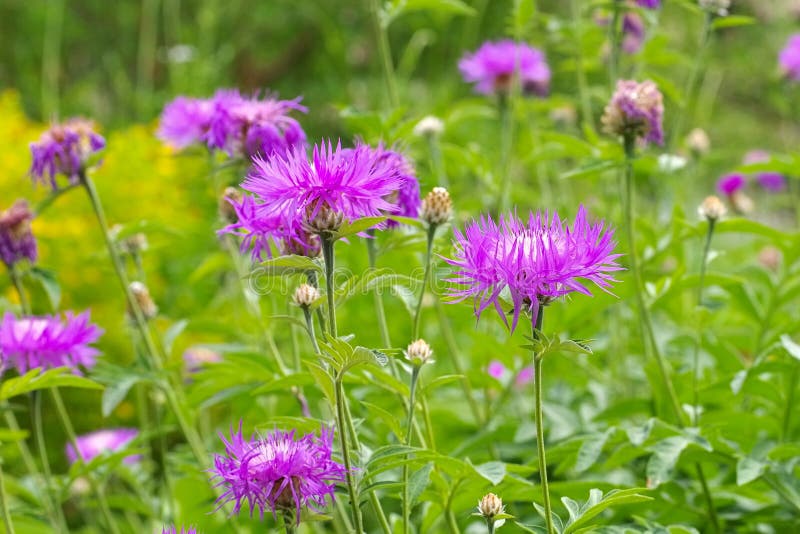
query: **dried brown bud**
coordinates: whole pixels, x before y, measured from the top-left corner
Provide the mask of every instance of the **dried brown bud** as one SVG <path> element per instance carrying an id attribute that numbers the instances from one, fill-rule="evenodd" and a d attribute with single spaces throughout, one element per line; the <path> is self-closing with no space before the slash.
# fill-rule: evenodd
<path id="1" fill-rule="evenodd" d="M 320 296 L 319 290 L 313 286 L 304 283 L 297 287 L 293 296 L 293 302 L 300 307 L 307 307 L 312 305 Z"/>
<path id="2" fill-rule="evenodd" d="M 225 221 L 231 223 L 237 222 L 238 218 L 234 207 L 232 203 L 240 204 L 242 202 L 243 194 L 240 190 L 234 187 L 226 187 L 219 201 L 219 213 L 221 218 Z"/>
<path id="3" fill-rule="evenodd" d="M 130 282 L 129 288 L 139 308 L 146 319 L 151 319 L 157 316 L 159 309 L 151 297 L 148 289 L 144 284 L 138 281 Z M 134 316 L 133 312 L 129 309 L 129 315 Z"/>
<path id="4" fill-rule="evenodd" d="M 430 362 L 433 354 L 431 347 L 423 339 L 419 339 L 414 341 L 407 347 L 406 356 L 411 363 L 416 366 L 420 366 Z"/>
<path id="5" fill-rule="evenodd" d="M 712 195 L 705 198 L 698 208 L 698 214 L 702 217 L 710 221 L 716 221 L 722 217 L 726 212 L 726 208 L 724 204 L 717 196 Z"/>
<path id="6" fill-rule="evenodd" d="M 447 222 L 452 216 L 452 201 L 448 191 L 442 187 L 435 187 L 423 199 L 421 211 L 421 219 L 432 225 L 438 225 Z"/>
<path id="7" fill-rule="evenodd" d="M 504 513 L 504 507 L 501 498 L 492 493 L 488 493 L 479 501 L 478 508 L 478 512 L 486 518 L 491 519 L 496 516 Z"/>

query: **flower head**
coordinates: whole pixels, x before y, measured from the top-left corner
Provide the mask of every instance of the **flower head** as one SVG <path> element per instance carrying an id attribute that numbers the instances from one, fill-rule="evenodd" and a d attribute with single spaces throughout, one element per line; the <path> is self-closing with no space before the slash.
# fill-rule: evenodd
<path id="1" fill-rule="evenodd" d="M 399 207 L 389 200 L 407 184 L 389 160 L 380 158 L 379 153 L 367 146 L 362 145 L 352 149 L 342 149 L 340 143 L 334 148 L 329 142 L 314 146 L 312 161 L 308 159 L 303 151 L 295 150 L 283 156 L 277 156 L 270 159 L 255 158 L 254 168 L 242 185 L 244 189 L 256 195 L 259 202 L 255 206 L 255 215 L 260 218 L 278 217 L 288 228 L 296 231 L 298 227 L 313 233 L 334 231 L 345 221 L 397 212 Z"/>
<path id="2" fill-rule="evenodd" d="M 35 262 L 37 257 L 37 245 L 31 227 L 31 222 L 34 216 L 25 200 L 19 199 L 7 210 L 0 212 L 0 260 L 9 268 L 13 267 L 17 262 L 26 259 L 31 262 Z"/>
<path id="3" fill-rule="evenodd" d="M 97 341 L 104 331 L 89 320 L 89 311 L 76 316 L 68 311 L 63 318 L 56 316 L 38 316 L 18 318 L 7 312 L 0 323 L 0 357 L 2 361 L 1 369 L 11 365 L 21 374 L 36 368 L 47 369 L 66 366 L 78 372 L 80 367 L 89 368 L 93 367 L 99 351 L 90 345 Z"/>
<path id="4" fill-rule="evenodd" d="M 614 135 L 640 137 L 646 141 L 662 145 L 664 140 L 663 127 L 663 98 L 655 83 L 649 80 L 641 83 L 631 80 L 619 80 L 614 95 L 605 109 L 601 120 L 603 124 L 605 132 Z"/>
<path id="5" fill-rule="evenodd" d="M 78 436 L 76 440 L 79 455 L 75 451 L 71 443 L 66 445 L 66 454 L 70 464 L 75 463 L 79 458 L 85 462 L 89 462 L 96 457 L 106 452 L 116 452 L 122 450 L 139 435 L 139 431 L 134 428 L 121 428 L 117 429 L 105 429 Z M 125 463 L 135 463 L 142 458 L 138 455 L 133 455 L 124 459 Z"/>
<path id="6" fill-rule="evenodd" d="M 717 197 L 712 195 L 705 198 L 698 208 L 698 214 L 709 221 L 716 221 L 722 217 L 726 212 L 725 204 Z"/>
<path id="7" fill-rule="evenodd" d="M 295 289 L 292 300 L 298 306 L 307 308 L 320 298 L 320 293 L 317 288 L 309 284 L 303 283 Z"/>
<path id="8" fill-rule="evenodd" d="M 511 40 L 503 40 L 496 42 L 485 42 L 476 52 L 466 54 L 459 62 L 459 69 L 466 82 L 475 84 L 475 91 L 482 94 L 505 94 L 509 92 L 514 78 L 518 78 L 524 92 L 544 96 L 548 94 L 551 76 L 551 72 L 542 51 L 523 43 L 518 43 Z"/>
<path id="9" fill-rule="evenodd" d="M 498 515 L 502 514 L 505 512 L 503 503 L 501 498 L 492 493 L 488 493 L 479 501 L 478 508 L 478 512 L 486 518 L 491 519 Z"/>
<path id="10" fill-rule="evenodd" d="M 602 221 L 593 224 L 588 221 L 585 209 L 581 206 L 571 228 L 555 214 L 530 213 L 527 222 L 513 214 L 502 216 L 497 223 L 489 215 L 468 223 L 463 231 L 455 230 L 455 259 L 444 259 L 456 269 L 449 281 L 453 286 L 448 290 L 455 303 L 469 298 L 473 300 L 475 313 L 478 317 L 488 306 L 493 305 L 506 322 L 501 298 L 510 300 L 513 306 L 512 332 L 516 326 L 520 313 L 524 311 L 535 315 L 540 304 L 576 291 L 591 296 L 590 290 L 579 281 L 583 279 L 606 291 L 616 281 L 611 273 L 622 269 L 615 261 L 620 255 L 614 253 L 613 230 L 606 228 Z"/>
<path id="11" fill-rule="evenodd" d="M 425 197 L 422 203 L 421 214 L 421 218 L 430 225 L 437 225 L 442 224 L 450 220 L 453 212 L 452 205 L 452 201 L 448 190 L 442 187 L 434 187 Z"/>
<path id="12" fill-rule="evenodd" d="M 214 103 L 210 100 L 179 96 L 166 105 L 161 115 L 158 129 L 156 133 L 157 137 L 177 149 L 183 149 L 194 144 L 202 143 L 210 127 L 214 109 Z"/>
<path id="13" fill-rule="evenodd" d="M 105 147 L 105 139 L 94 131 L 94 126 L 92 122 L 82 118 L 74 118 L 60 124 L 54 124 L 50 129 L 43 133 L 38 142 L 31 143 L 30 147 L 33 159 L 30 174 L 35 182 L 48 183 L 53 190 L 57 190 L 56 176 L 60 174 L 65 175 L 71 184 L 77 183 L 84 172 L 91 156 Z"/>
<path id="14" fill-rule="evenodd" d="M 694 128 L 688 134 L 685 141 L 686 145 L 695 157 L 698 157 L 707 154 L 711 148 L 711 141 L 706 131 L 701 128 Z"/>
<path id="15" fill-rule="evenodd" d="M 718 192 L 726 196 L 731 196 L 743 189 L 747 183 L 744 175 L 735 173 L 722 176 L 717 182 L 716 187 Z"/>
<path id="16" fill-rule="evenodd" d="M 487 367 L 487 371 L 488 375 L 497 380 L 500 380 L 504 374 L 506 369 L 503 363 L 498 360 L 491 360 Z"/>
<path id="17" fill-rule="evenodd" d="M 800 81 L 800 33 L 791 36 L 788 40 L 785 46 L 781 51 L 778 58 L 779 65 L 782 72 L 785 76 L 793 81 Z"/>
<path id="18" fill-rule="evenodd" d="M 433 350 L 424 339 L 418 339 L 409 344 L 405 352 L 407 359 L 415 366 L 420 366 L 432 362 Z"/>
<path id="19" fill-rule="evenodd" d="M 756 180 L 761 187 L 767 191 L 772 192 L 780 192 L 786 189 L 786 179 L 784 175 L 778 172 L 772 171 L 763 171 L 756 174 Z M 743 162 L 746 165 L 769 162 L 771 158 L 769 153 L 763 150 L 751 150 L 744 155 Z"/>
<path id="20" fill-rule="evenodd" d="M 197 529 L 194 527 L 183 528 L 182 526 L 179 528 L 173 525 L 169 527 L 163 527 L 162 534 L 198 534 Z"/>
<path id="21" fill-rule="evenodd" d="M 433 137 L 441 135 L 444 130 L 444 122 L 437 117 L 429 115 L 424 117 L 413 127 L 413 134 L 421 137 Z"/>
<path id="22" fill-rule="evenodd" d="M 311 433 L 297 440 L 294 432 L 273 431 L 263 436 L 254 436 L 247 440 L 243 436 L 240 425 L 238 432 L 231 431 L 230 439 L 221 436 L 226 449 L 224 454 L 215 455 L 213 472 L 218 484 L 224 491 L 217 501 L 220 507 L 229 502 L 234 502 L 233 513 L 239 514 L 243 503 L 247 502 L 252 513 L 257 509 L 261 518 L 268 509 L 274 515 L 280 511 L 295 511 L 298 523 L 302 507 L 318 511 L 327 504 L 328 497 L 333 502 L 336 482 L 344 482 L 346 469 L 332 459 L 333 430 L 323 428 L 320 436 Z"/>

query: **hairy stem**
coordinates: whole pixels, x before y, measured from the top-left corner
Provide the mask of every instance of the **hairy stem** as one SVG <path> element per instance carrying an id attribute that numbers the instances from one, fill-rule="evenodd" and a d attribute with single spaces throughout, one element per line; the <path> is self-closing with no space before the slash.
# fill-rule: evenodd
<path id="1" fill-rule="evenodd" d="M 415 403 L 415 398 L 420 367 L 414 364 L 412 371 L 410 389 L 408 416 L 406 429 L 405 444 L 411 447 L 411 440 L 413 424 L 413 419 Z M 404 463 L 402 474 L 403 492 L 403 533 L 408 534 L 410 531 L 410 518 L 411 508 L 409 488 L 409 470 L 408 463 Z"/>
<path id="2" fill-rule="evenodd" d="M 328 317 L 328 331 L 333 338 L 337 337 L 336 308 L 333 275 L 334 277 L 334 240 L 329 234 L 321 234 L 320 237 L 325 267 L 327 307 Z"/>
<path id="3" fill-rule="evenodd" d="M 539 471 L 542 489 L 545 514 L 546 530 L 548 534 L 552 534 L 555 532 L 552 519 L 552 511 L 547 474 L 547 468 L 544 439 L 543 418 L 543 409 L 542 367 L 543 357 L 534 352 L 534 392 L 536 433 Z M 541 331 L 543 318 L 543 306 L 539 303 L 535 323 L 532 323 L 532 336 L 535 340 L 539 340 L 539 332 Z"/>
<path id="4" fill-rule="evenodd" d="M 697 295 L 697 304 L 699 310 L 703 305 L 704 285 L 707 268 L 708 257 L 716 221 L 715 219 L 709 219 L 707 232 L 702 254 L 699 275 L 699 279 Z M 697 337 L 693 352 L 693 425 L 698 427 L 699 423 L 699 356 L 702 339 L 702 331 L 699 329 L 697 333 Z M 700 325 L 700 321 L 698 321 L 698 328 Z"/>
<path id="5" fill-rule="evenodd" d="M 351 509 L 354 527 L 357 534 L 364 532 L 362 518 L 357 495 L 350 458 L 348 434 L 348 430 L 345 418 L 345 404 L 346 400 L 344 397 L 342 377 L 338 376 L 335 381 L 335 390 L 337 422 L 344 465 L 346 472 L 346 483 L 351 503 Z"/>

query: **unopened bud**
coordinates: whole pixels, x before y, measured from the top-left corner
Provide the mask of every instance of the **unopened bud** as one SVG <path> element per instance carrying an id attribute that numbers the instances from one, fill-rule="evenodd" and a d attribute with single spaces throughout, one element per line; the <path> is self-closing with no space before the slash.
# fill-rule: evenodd
<path id="1" fill-rule="evenodd" d="M 740 191 L 738 191 L 730 195 L 730 200 L 735 210 L 739 213 L 745 215 L 751 213 L 755 209 L 755 205 L 752 199 L 744 193 Z"/>
<path id="2" fill-rule="evenodd" d="M 716 196 L 712 195 L 705 198 L 698 208 L 698 214 L 702 217 L 707 219 L 710 221 L 716 221 L 722 217 L 726 212 L 725 204 Z"/>
<path id="3" fill-rule="evenodd" d="M 415 126 L 413 130 L 414 135 L 425 137 L 430 136 L 438 136 L 444 131 L 444 124 L 442 120 L 434 116 L 429 115 L 421 119 Z"/>
<path id="4" fill-rule="evenodd" d="M 317 288 L 309 284 L 303 283 L 294 291 L 293 300 L 295 304 L 301 307 L 310 307 L 316 300 L 320 298 L 320 293 Z"/>
<path id="5" fill-rule="evenodd" d="M 501 498 L 492 493 L 488 493 L 479 501 L 478 508 L 478 512 L 486 518 L 491 519 L 499 515 L 504 513 L 504 507 Z"/>
<path id="6" fill-rule="evenodd" d="M 136 255 L 148 249 L 149 245 L 146 235 L 140 232 L 123 239 L 120 244 L 121 252 L 132 255 Z"/>
<path id="7" fill-rule="evenodd" d="M 411 363 L 416 366 L 420 366 L 430 362 L 433 354 L 431 347 L 423 339 L 419 339 L 414 341 L 407 347 L 406 356 Z"/>
<path id="8" fill-rule="evenodd" d="M 452 216 L 452 201 L 448 191 L 442 187 L 434 187 L 423 199 L 421 211 L 421 219 L 432 225 L 438 225 L 447 222 Z"/>
<path id="9" fill-rule="evenodd" d="M 230 223 L 236 223 L 238 218 L 236 211 L 232 204 L 233 203 L 240 204 L 242 201 L 243 193 L 238 189 L 234 187 L 226 187 L 219 201 L 219 214 L 222 219 Z"/>
<path id="10" fill-rule="evenodd" d="M 157 316 L 158 310 L 157 306 L 151 297 L 148 288 L 142 283 L 138 281 L 130 282 L 129 288 L 134 298 L 137 305 L 146 319 L 151 319 Z M 129 309 L 129 313 L 133 316 L 133 312 Z"/>
<path id="11" fill-rule="evenodd" d="M 705 130 L 699 128 L 695 128 L 686 136 L 686 145 L 694 156 L 698 157 L 706 154 L 710 151 L 711 145 L 710 140 Z"/>

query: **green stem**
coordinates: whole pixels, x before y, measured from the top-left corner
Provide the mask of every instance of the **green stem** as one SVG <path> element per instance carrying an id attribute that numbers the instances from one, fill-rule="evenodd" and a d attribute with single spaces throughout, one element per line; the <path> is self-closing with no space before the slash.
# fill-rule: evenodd
<path id="1" fill-rule="evenodd" d="M 31 315 L 31 307 L 18 272 L 15 266 L 9 266 L 9 275 L 12 282 L 19 297 L 21 309 L 24 315 Z"/>
<path id="2" fill-rule="evenodd" d="M 346 472 L 346 483 L 351 503 L 351 508 L 354 526 L 357 534 L 364 532 L 360 508 L 356 490 L 350 458 L 349 445 L 347 436 L 348 430 L 346 423 L 344 406 L 345 402 L 342 380 L 342 376 L 337 376 L 335 382 L 335 390 L 337 422 L 344 465 Z"/>
<path id="3" fill-rule="evenodd" d="M 609 56 L 609 77 L 610 85 L 612 92 L 618 80 L 620 40 L 620 6 L 621 0 L 612 0 L 612 19 L 609 28 L 609 43 L 610 47 Z"/>
<path id="4" fill-rule="evenodd" d="M 415 340 L 419 339 L 420 332 L 421 312 L 424 297 L 430 276 L 432 255 L 432 250 L 437 224 L 430 224 L 427 233 L 427 245 L 425 257 L 425 263 L 422 287 L 417 302 L 413 322 L 412 336 L 411 339 Z"/>
<path id="5" fill-rule="evenodd" d="M 500 156 L 500 163 L 497 179 L 501 182 L 500 186 L 501 190 L 500 201 L 498 206 L 501 213 L 507 211 L 510 206 L 510 198 L 512 182 L 510 174 L 510 167 L 513 139 L 512 110 L 512 101 L 511 92 L 507 95 L 501 93 L 498 97 L 498 104 L 500 116 L 500 143 L 501 149 Z"/>
<path id="6" fill-rule="evenodd" d="M 136 104 L 138 119 L 147 117 L 152 102 L 153 88 L 153 79 L 156 56 L 159 0 L 144 0 L 140 3 L 141 7 L 137 64 L 137 100 Z"/>
<path id="7" fill-rule="evenodd" d="M 81 459 L 80 450 L 78 446 L 77 439 L 68 411 L 67 411 L 60 393 L 57 388 L 53 387 L 50 390 L 56 409 L 68 438 L 68 442 L 70 443 L 79 459 Z M 102 515 L 110 530 L 114 534 L 119 534 L 119 529 L 112 515 L 104 492 L 95 478 L 93 473 L 87 472 L 86 476 L 97 500 Z"/>
<path id="8" fill-rule="evenodd" d="M 373 293 L 374 306 L 382 345 L 387 348 L 392 346 L 387 322 L 383 300 L 379 291 L 376 289 Z M 376 269 L 377 259 L 377 249 L 374 228 L 367 231 L 369 238 L 365 239 L 368 255 L 368 264 L 371 269 Z M 390 359 L 391 368 L 396 377 L 396 367 L 393 359 Z"/>
<path id="9" fill-rule="evenodd" d="M 791 420 L 791 413 L 794 403 L 795 395 L 795 391 L 797 388 L 797 383 L 800 378 L 800 366 L 794 361 L 792 361 L 793 368 L 788 387 L 786 405 L 783 417 L 781 440 L 785 442 L 790 440 Z"/>
<path id="10" fill-rule="evenodd" d="M 575 38 L 575 45 L 577 46 L 576 61 L 576 72 L 581 108 L 582 124 L 584 128 L 592 128 L 593 118 L 585 70 L 583 66 L 584 57 L 583 50 L 583 21 L 581 15 L 582 11 L 581 0 L 572 0 L 571 4 Z"/>
<path id="11" fill-rule="evenodd" d="M 415 403 L 415 398 L 420 368 L 418 365 L 413 365 L 411 378 L 408 415 L 406 429 L 405 444 L 410 447 L 411 441 Z M 410 531 L 410 518 L 411 508 L 409 488 L 409 470 L 408 463 L 405 463 L 402 470 L 403 482 L 403 533 L 408 534 Z"/>
<path id="12" fill-rule="evenodd" d="M 69 191 L 82 186 L 79 182 L 74 184 L 70 184 L 60 188 L 52 192 L 35 206 L 34 210 L 34 215 L 37 216 L 41 215 L 53 202 Z"/>
<path id="13" fill-rule="evenodd" d="M 58 496 L 52 485 L 53 480 L 52 473 L 46 446 L 45 435 L 43 428 L 42 405 L 42 398 L 41 391 L 35 391 L 31 393 L 32 413 L 31 412 L 34 435 L 43 471 L 47 497 L 48 502 L 52 502 L 53 509 L 51 511 L 54 520 L 56 521 L 57 528 L 62 528 L 67 533 L 67 527 L 66 520 L 63 513 Z"/>
<path id="14" fill-rule="evenodd" d="M 552 519 L 552 511 L 547 474 L 547 468 L 544 439 L 543 418 L 543 409 L 542 367 L 543 357 L 534 352 L 534 389 L 535 415 L 538 461 L 545 513 L 546 528 L 547 534 L 552 534 L 555 532 Z M 535 324 L 532 322 L 532 336 L 535 340 L 539 340 L 539 332 L 541 331 L 544 312 L 543 313 L 544 306 L 540 303 L 538 307 Z"/>
<path id="15" fill-rule="evenodd" d="M 718 534 L 721 532 L 718 519 L 712 497 L 703 469 L 699 462 L 695 464 L 695 465 L 698 478 L 705 498 L 709 516 L 712 526 L 714 532 Z"/>
<path id="16" fill-rule="evenodd" d="M 438 134 L 429 134 L 426 135 L 431 161 L 432 167 L 437 178 L 437 183 L 441 186 L 447 188 L 449 187 L 449 183 L 440 146 Z"/>
<path id="17" fill-rule="evenodd" d="M 285 513 L 281 515 L 283 516 L 284 530 L 285 534 L 295 534 L 295 524 L 293 519 L 289 513 Z"/>
<path id="18" fill-rule="evenodd" d="M 494 534 L 495 530 L 495 520 L 492 518 L 486 518 L 486 519 L 488 534 Z"/>
<path id="19" fill-rule="evenodd" d="M 321 352 L 320 348 L 316 339 L 315 331 L 313 321 L 309 307 L 303 305 L 302 309 L 306 323 L 308 334 L 314 350 L 316 354 L 320 354 Z"/>
<path id="20" fill-rule="evenodd" d="M 684 421 L 675 389 L 670 379 L 667 364 L 661 353 L 656 340 L 648 308 L 645 302 L 643 293 L 644 289 L 641 272 L 636 251 L 635 243 L 634 210 L 633 163 L 636 139 L 634 135 L 625 135 L 625 164 L 623 176 L 624 183 L 622 187 L 623 191 L 626 233 L 628 242 L 630 267 L 634 278 L 634 291 L 639 312 L 640 321 L 644 336 L 643 344 L 646 352 L 651 352 L 656 361 L 663 386 L 669 398 L 674 415 L 679 424 L 683 425 Z"/>
<path id="21" fill-rule="evenodd" d="M 317 289 L 319 289 L 319 284 L 317 274 L 315 270 L 308 270 L 306 274 L 308 284 Z M 316 314 L 319 325 L 320 331 L 324 333 L 327 329 L 326 328 L 325 320 L 323 311 L 320 307 L 316 307 Z"/>
<path id="22" fill-rule="evenodd" d="M 382 62 L 383 71 L 389 102 L 392 108 L 396 108 L 399 104 L 399 100 L 393 65 L 391 57 L 390 48 L 387 32 L 387 28 L 382 24 L 381 19 L 379 0 L 370 0 L 370 9 L 376 34 L 377 43 Z"/>
<path id="23" fill-rule="evenodd" d="M 320 234 L 323 255 L 325 267 L 327 307 L 328 315 L 328 330 L 331 336 L 337 338 L 336 308 L 333 275 L 334 277 L 334 248 L 335 240 L 328 234 Z"/>
<path id="24" fill-rule="evenodd" d="M 697 297 L 697 301 L 698 311 L 703 305 L 704 285 L 707 268 L 708 257 L 716 221 L 715 219 L 709 219 L 707 232 L 701 259 Z M 697 333 L 697 337 L 693 353 L 693 426 L 699 426 L 699 411 L 700 407 L 699 400 L 699 356 L 702 339 L 702 331 L 700 328 Z M 702 326 L 700 320 L 698 320 L 698 327 Z"/>
<path id="25" fill-rule="evenodd" d="M 8 497 L 5 490 L 4 475 L 2 467 L 2 461 L 0 461 L 0 510 L 2 513 L 6 534 L 15 534 L 15 532 L 8 505 Z"/>

